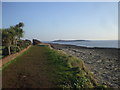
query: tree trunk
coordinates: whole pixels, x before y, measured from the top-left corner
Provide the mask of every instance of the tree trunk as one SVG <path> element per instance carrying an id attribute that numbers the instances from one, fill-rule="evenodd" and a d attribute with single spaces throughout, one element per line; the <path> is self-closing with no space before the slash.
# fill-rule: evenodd
<path id="1" fill-rule="evenodd" d="M 16 46 L 19 50 L 20 51 L 21 51 L 20 46 L 17 45 L 18 39 L 16 39 Z"/>
<path id="2" fill-rule="evenodd" d="M 9 45 L 8 47 L 8 54 L 10 55 L 11 54 L 10 47 Z"/>
<path id="3" fill-rule="evenodd" d="M 10 51 L 11 43 L 13 42 L 9 41 L 8 52 L 9 56 L 11 53 L 11 49 Z"/>
<path id="4" fill-rule="evenodd" d="M 18 45 L 17 47 L 19 50 L 20 52 L 21 50 L 19 46 Z"/>

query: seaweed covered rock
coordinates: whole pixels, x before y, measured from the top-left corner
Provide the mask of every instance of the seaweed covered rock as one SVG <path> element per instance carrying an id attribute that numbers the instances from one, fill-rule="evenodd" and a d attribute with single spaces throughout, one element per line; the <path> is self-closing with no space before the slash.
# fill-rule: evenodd
<path id="1" fill-rule="evenodd" d="M 36 39 L 33 39 L 33 45 L 37 45 L 41 43 L 42 42 Z"/>

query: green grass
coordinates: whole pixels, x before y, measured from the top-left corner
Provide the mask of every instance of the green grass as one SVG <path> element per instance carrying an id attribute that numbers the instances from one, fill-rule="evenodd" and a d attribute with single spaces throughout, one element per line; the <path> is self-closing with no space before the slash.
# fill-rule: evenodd
<path id="1" fill-rule="evenodd" d="M 18 56 L 14 59 L 8 62 L 2 66 L 2 70 L 4 70 L 4 69 L 8 67 L 6 66 L 10 66 L 8 65 L 16 63 L 15 61 L 16 61 L 21 57 L 29 52 L 31 48 L 29 48 L 29 49 Z"/>
<path id="2" fill-rule="evenodd" d="M 94 79 L 91 73 L 85 68 L 84 63 L 83 61 L 75 57 L 71 56 L 70 56 L 66 54 L 62 51 L 58 51 L 53 49 L 51 49 L 47 47 L 46 48 L 46 56 L 47 54 L 49 64 L 53 66 L 50 68 L 55 68 L 52 70 L 54 70 L 53 72 L 55 76 L 58 87 L 67 88 L 99 88 L 100 86 Z M 103 88 L 105 87 L 102 87 L 102 84 L 101 87 Z"/>
<path id="3" fill-rule="evenodd" d="M 28 50 L 21 55 L 19 56 L 18 57 L 7 64 L 5 65 L 2 71 L 3 79 L 3 84 L 2 82 L 3 88 L 40 88 L 47 87 L 49 88 L 54 87 L 54 82 L 53 84 L 54 79 L 55 78 L 50 75 L 51 71 L 49 71 L 53 68 L 48 68 L 52 65 L 47 64 L 47 58 L 45 52 L 44 54 L 45 48 L 43 47 L 37 46 L 33 46 L 28 49 L 30 50 Z M 24 78 L 22 77 L 27 76 Z M 50 78 L 54 78 L 52 79 Z"/>

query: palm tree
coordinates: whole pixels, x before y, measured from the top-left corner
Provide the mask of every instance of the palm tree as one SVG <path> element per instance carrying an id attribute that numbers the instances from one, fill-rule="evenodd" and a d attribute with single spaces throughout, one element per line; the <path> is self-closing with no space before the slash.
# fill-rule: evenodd
<path id="1" fill-rule="evenodd" d="M 7 47 L 8 47 L 8 52 L 9 56 L 11 53 L 10 48 L 12 44 L 13 38 L 13 32 L 14 34 L 13 30 L 7 29 L 2 29 L 2 44 Z"/>
<path id="2" fill-rule="evenodd" d="M 19 27 L 24 27 L 24 23 L 23 22 L 19 22 L 18 26 L 19 24 Z"/>
<path id="3" fill-rule="evenodd" d="M 16 35 L 19 40 L 22 36 L 23 38 L 23 34 L 24 32 L 22 28 L 24 27 L 24 24 L 25 23 L 21 22 L 15 26 L 16 34 Z"/>
<path id="4" fill-rule="evenodd" d="M 20 23 L 14 26 L 10 26 L 10 28 L 5 29 L 1 29 L 2 31 L 2 42 L 4 46 L 8 47 L 8 52 L 10 56 L 11 52 L 10 49 L 11 47 L 12 46 L 16 46 L 20 51 L 20 48 L 17 44 L 18 40 L 19 41 L 22 36 L 23 38 L 23 33 L 24 33 L 23 29 L 24 23 L 20 22 Z"/>
<path id="5" fill-rule="evenodd" d="M 18 40 L 19 41 L 22 36 L 23 38 L 24 30 L 23 32 L 24 23 L 21 22 L 15 26 L 16 38 L 16 45 L 20 51 L 20 47 L 18 46 L 17 45 Z"/>
<path id="6" fill-rule="evenodd" d="M 24 27 L 24 23 L 22 22 L 18 22 L 20 23 L 15 26 L 18 27 L 20 27 L 18 28 Z"/>

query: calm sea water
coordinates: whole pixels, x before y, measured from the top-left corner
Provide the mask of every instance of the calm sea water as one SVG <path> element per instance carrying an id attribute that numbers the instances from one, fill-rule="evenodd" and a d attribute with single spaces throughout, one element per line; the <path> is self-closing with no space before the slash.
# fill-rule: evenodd
<path id="1" fill-rule="evenodd" d="M 58 44 L 68 44 L 68 45 L 84 46 L 84 47 L 101 47 L 101 48 L 120 48 L 119 46 L 120 46 L 120 42 L 118 43 L 118 40 L 90 40 L 90 41 L 75 41 L 75 42 L 50 42 L 50 43 L 58 43 Z M 119 45 L 118 45 L 119 44 Z"/>

